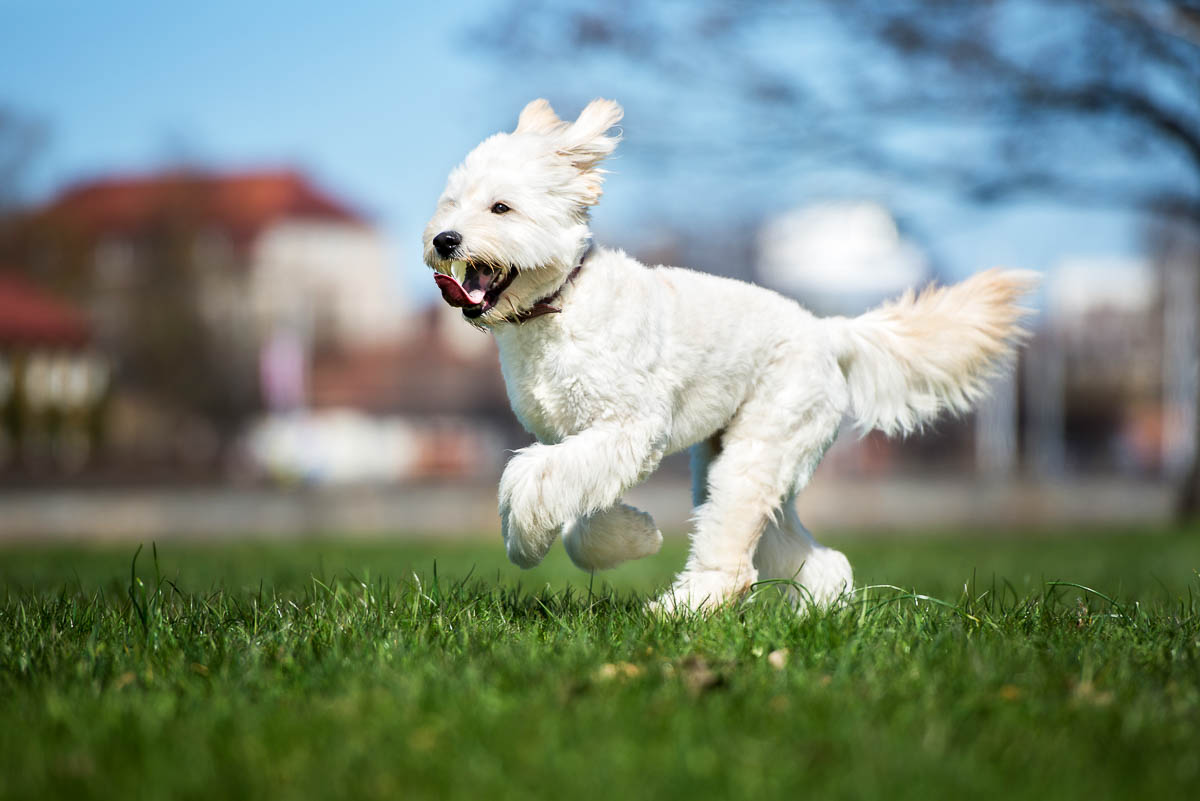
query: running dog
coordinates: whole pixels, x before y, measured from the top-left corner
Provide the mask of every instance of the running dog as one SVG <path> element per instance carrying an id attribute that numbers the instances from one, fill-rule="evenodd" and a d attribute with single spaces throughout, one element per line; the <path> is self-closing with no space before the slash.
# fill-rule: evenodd
<path id="1" fill-rule="evenodd" d="M 791 299 L 752 284 L 673 267 L 648 267 L 619 251 L 592 246 L 588 211 L 601 198 L 604 173 L 600 166 L 621 138 L 612 130 L 624 114 L 616 101 L 594 99 L 573 122 L 561 120 L 544 99 L 526 105 L 513 133 L 498 133 L 479 144 L 452 173 L 423 236 L 424 257 L 444 298 L 470 322 L 494 334 L 512 409 L 537 442 L 517 452 L 504 469 L 499 489 L 499 509 L 508 557 L 521 568 L 538 565 L 560 533 L 573 563 L 588 571 L 657 553 L 663 539 L 650 515 L 620 502 L 627 489 L 645 479 L 667 455 L 690 447 L 695 511 L 690 553 L 684 569 L 655 605 L 663 610 L 712 608 L 742 596 L 756 580 L 783 579 L 798 606 L 834 603 L 852 587 L 852 569 L 842 553 L 818 544 L 801 524 L 793 505 L 848 415 L 863 430 L 909 433 L 943 413 L 963 413 L 984 394 L 988 380 L 1010 360 L 1022 336 L 1020 299 L 1038 281 L 1034 272 L 989 270 L 953 286 L 909 293 L 857 318 L 817 318 Z"/>

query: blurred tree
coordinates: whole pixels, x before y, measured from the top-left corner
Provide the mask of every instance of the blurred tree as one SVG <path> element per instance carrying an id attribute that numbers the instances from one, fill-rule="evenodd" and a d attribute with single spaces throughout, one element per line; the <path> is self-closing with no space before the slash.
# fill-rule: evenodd
<path id="1" fill-rule="evenodd" d="M 0 265 L 16 266 L 14 247 L 19 237 L 15 231 L 23 226 L 26 216 L 22 210 L 23 185 L 27 174 L 47 139 L 47 132 L 45 126 L 31 117 L 11 108 L 0 106 Z"/>
<path id="2" fill-rule="evenodd" d="M 0 215 L 7 215 L 20 202 L 22 187 L 26 173 L 47 140 L 47 129 L 43 123 L 10 108 L 0 106 Z"/>
<path id="3" fill-rule="evenodd" d="M 655 157 L 690 162 L 702 155 L 706 170 L 740 170 L 751 160 L 760 163 L 816 157 L 826 166 L 851 167 L 953 189 L 976 203 L 993 203 L 1021 196 L 1136 209 L 1200 233 L 1200 3 L 1196 0 L 993 0 L 989 2 L 849 0 L 803 3 L 757 0 L 734 3 L 608 3 L 602 8 L 579 0 L 515 0 L 479 34 L 508 60 L 550 59 L 575 64 L 577 74 L 591 63 L 617 64 L 639 76 L 638 91 L 649 93 L 646 107 L 725 117 L 717 143 L 676 136 L 658 146 Z M 1200 517 L 1200 424 L 1192 458 L 1177 495 L 1180 516 Z M 685 126 L 661 125 L 669 135 Z M 1200 420 L 1200 395 L 1193 400 Z"/>

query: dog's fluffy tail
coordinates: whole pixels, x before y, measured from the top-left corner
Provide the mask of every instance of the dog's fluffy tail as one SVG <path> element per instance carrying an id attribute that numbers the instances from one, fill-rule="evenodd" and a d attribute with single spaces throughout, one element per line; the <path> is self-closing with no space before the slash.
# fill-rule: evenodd
<path id="1" fill-rule="evenodd" d="M 898 299 L 855 318 L 834 318 L 829 321 L 837 357 L 848 384 L 850 412 L 861 430 L 879 429 L 889 434 L 908 433 L 933 420 L 941 412 L 963 413 L 984 394 L 989 379 L 1009 365 L 1016 347 L 1027 334 L 1020 326 L 1020 319 L 1030 311 L 1017 304 L 1020 298 L 1036 286 L 1041 276 L 1033 272 L 992 269 L 950 287 L 929 286 L 918 294 L 910 290 Z"/>

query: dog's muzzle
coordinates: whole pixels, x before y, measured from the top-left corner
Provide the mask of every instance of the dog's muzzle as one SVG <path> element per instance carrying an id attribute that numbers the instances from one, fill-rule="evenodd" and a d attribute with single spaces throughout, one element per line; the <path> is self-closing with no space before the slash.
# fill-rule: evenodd
<path id="1" fill-rule="evenodd" d="M 451 306 L 463 309 L 466 316 L 470 318 L 478 317 L 495 306 L 501 294 L 512 282 L 517 272 L 516 268 L 500 271 L 486 265 L 479 265 L 469 262 L 456 260 L 451 263 L 451 274 L 436 273 L 434 279 L 442 294 L 444 300 Z"/>

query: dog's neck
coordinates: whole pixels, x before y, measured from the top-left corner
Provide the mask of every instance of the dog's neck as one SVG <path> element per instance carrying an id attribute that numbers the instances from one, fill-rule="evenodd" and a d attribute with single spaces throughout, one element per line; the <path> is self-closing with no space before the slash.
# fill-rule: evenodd
<path id="1" fill-rule="evenodd" d="M 554 305 L 568 284 L 572 283 L 578 275 L 594 249 L 594 244 L 590 242 L 581 256 L 577 264 L 564 281 L 554 292 L 538 300 L 530 308 L 507 320 L 516 324 L 522 324 L 530 320 L 544 315 L 562 313 L 562 308 Z"/>

